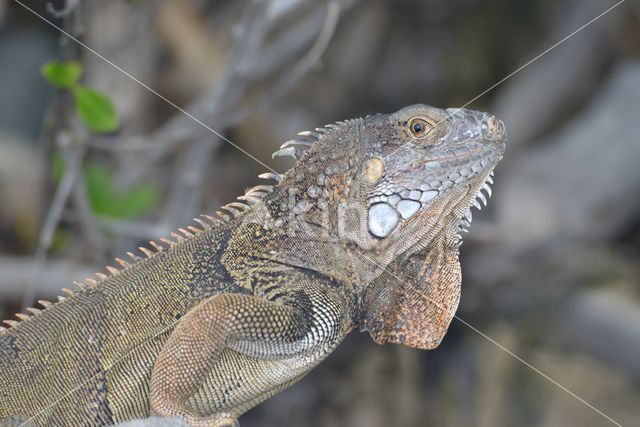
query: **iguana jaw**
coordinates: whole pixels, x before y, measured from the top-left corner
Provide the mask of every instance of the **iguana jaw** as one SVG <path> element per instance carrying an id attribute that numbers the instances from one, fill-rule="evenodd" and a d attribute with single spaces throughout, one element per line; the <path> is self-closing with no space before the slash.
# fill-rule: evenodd
<path id="1" fill-rule="evenodd" d="M 448 209 L 452 212 L 452 220 L 457 221 L 460 231 L 467 232 L 472 220 L 471 207 L 474 206 L 479 209 L 487 204 L 487 198 L 492 194 L 491 185 L 493 181 L 493 170 L 500 158 L 489 154 L 482 159 L 482 168 L 479 173 L 475 173 L 455 192 L 463 194 L 457 197 L 446 192 L 454 182 L 449 180 L 443 183 L 437 180 L 421 184 L 415 188 L 406 188 L 388 195 L 375 196 L 369 199 L 369 207 L 368 224 L 370 233 L 379 238 L 387 237 L 393 231 L 390 227 L 399 228 L 414 221 L 420 221 L 419 217 L 426 215 L 427 217 L 432 216 L 437 212 L 435 200 L 439 198 L 447 198 L 453 203 L 446 207 L 442 206 L 441 210 L 444 215 Z M 386 221 L 391 215 L 391 225 Z M 464 180 L 467 176 L 461 176 L 459 180 Z M 481 191 L 486 190 L 487 196 Z M 467 191 L 463 191 L 466 186 Z"/>

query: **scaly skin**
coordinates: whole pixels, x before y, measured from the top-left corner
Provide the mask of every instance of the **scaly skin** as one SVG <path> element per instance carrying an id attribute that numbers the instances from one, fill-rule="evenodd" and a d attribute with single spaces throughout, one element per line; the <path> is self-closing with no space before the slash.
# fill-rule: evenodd
<path id="1" fill-rule="evenodd" d="M 209 217 L 203 228 L 186 230 L 132 265 L 119 261 L 124 268 L 88 281 L 71 296 L 18 323 L 0 333 L 0 425 L 103 425 L 153 415 L 180 416 L 192 425 L 237 425 L 237 416 L 297 381 L 329 354 L 354 327 L 369 331 L 376 343 L 393 342 L 419 348 L 434 348 L 440 343 L 457 308 L 461 282 L 458 254 L 460 227 L 466 227 L 470 208 L 505 149 L 505 133 L 502 123 L 490 115 L 466 110 L 443 110 L 418 104 L 391 114 L 352 120 L 301 134 L 302 138 L 284 145 L 278 153 L 302 157 L 283 177 L 267 173 L 279 183 L 273 187 L 259 185 L 240 198 L 249 204 L 224 207 L 231 215 L 221 222 Z"/>

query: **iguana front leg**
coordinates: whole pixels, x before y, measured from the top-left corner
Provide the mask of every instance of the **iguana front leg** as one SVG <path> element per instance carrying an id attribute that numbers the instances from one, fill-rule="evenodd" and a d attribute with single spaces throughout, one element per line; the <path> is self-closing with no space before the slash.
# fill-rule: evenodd
<path id="1" fill-rule="evenodd" d="M 224 426 L 238 425 L 236 416 L 296 381 L 334 349 L 348 330 L 344 325 L 346 303 L 336 296 L 323 291 L 313 300 L 286 304 L 244 294 L 220 294 L 204 301 L 185 315 L 165 344 L 155 364 L 151 382 L 150 403 L 153 414 L 167 416 L 180 416 L 191 425 Z M 209 413 L 203 414 L 203 407 L 208 407 Z"/>

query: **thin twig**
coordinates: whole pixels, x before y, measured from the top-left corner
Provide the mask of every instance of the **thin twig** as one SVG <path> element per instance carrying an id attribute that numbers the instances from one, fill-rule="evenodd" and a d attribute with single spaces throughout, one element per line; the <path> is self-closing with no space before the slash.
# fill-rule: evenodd
<path id="1" fill-rule="evenodd" d="M 270 91 L 266 93 L 256 102 L 252 102 L 250 106 L 240 109 L 224 118 L 218 118 L 218 128 L 225 128 L 240 122 L 256 109 L 272 103 L 275 99 L 279 98 L 296 82 L 317 64 L 332 38 L 340 16 L 340 3 L 336 0 L 329 0 L 327 4 L 327 10 L 324 23 L 315 42 L 309 51 Z M 212 100 L 212 111 L 222 109 L 222 100 L 227 101 L 228 87 L 237 88 L 236 95 L 241 94 L 248 85 L 250 78 L 245 78 L 255 68 L 259 52 L 262 47 L 266 29 L 268 26 L 264 19 L 258 18 L 266 15 L 263 3 L 255 2 L 247 15 L 254 20 L 251 26 L 241 26 L 241 31 L 249 30 L 244 37 L 240 38 L 227 71 L 227 78 L 220 83 L 220 95 Z M 205 141 L 194 144 L 185 155 L 187 160 L 179 170 L 179 175 L 175 178 L 165 220 L 169 223 L 178 223 L 183 218 L 190 218 L 196 213 L 200 192 L 194 191 L 194 186 L 202 183 L 202 176 L 207 168 L 209 158 L 214 147 Z"/>
<path id="2" fill-rule="evenodd" d="M 222 109 L 225 104 L 234 103 L 244 95 L 249 82 L 249 72 L 252 68 L 262 46 L 266 26 L 265 21 L 267 3 L 259 0 L 255 0 L 248 3 L 241 24 L 239 28 L 229 64 L 225 69 L 208 102 L 208 114 L 215 114 Z M 183 155 L 172 180 L 163 220 L 167 224 L 177 224 L 196 216 L 204 182 L 203 177 L 209 166 L 210 160 L 217 144 L 211 144 L 211 138 L 202 138 L 191 145 Z M 219 132 L 225 129 L 218 126 Z"/>
<path id="3" fill-rule="evenodd" d="M 296 21 L 295 28 L 288 30 L 286 38 L 296 38 L 295 44 L 285 40 L 270 46 L 265 46 L 260 56 L 261 62 L 266 58 L 278 57 L 277 61 L 269 61 L 269 65 L 253 69 L 251 77 L 253 81 L 273 73 L 291 55 L 285 55 L 283 51 L 290 50 L 309 43 L 312 37 L 316 38 L 314 44 L 303 58 L 275 84 L 274 89 L 261 97 L 256 101 L 242 111 L 230 109 L 225 112 L 210 110 L 212 93 L 194 102 L 187 110 L 196 117 L 202 117 L 205 122 L 214 123 L 221 128 L 232 127 L 253 111 L 277 100 L 310 69 L 318 62 L 332 37 L 339 18 L 339 12 L 345 8 L 341 1 L 329 1 L 322 28 L 319 33 L 307 31 L 314 26 L 316 20 L 314 16 Z M 115 143 L 111 140 L 94 139 L 91 143 L 93 147 L 101 150 L 125 153 L 141 151 L 149 151 L 137 169 L 139 176 L 151 165 L 156 163 L 178 145 L 196 138 L 202 138 L 209 133 L 199 127 L 191 126 L 182 115 L 177 115 L 148 136 L 139 136 L 128 139 L 126 143 Z M 350 8 L 356 2 L 346 2 Z M 234 102 L 226 102 L 226 106 L 232 106 Z M 215 145 L 218 143 L 214 140 L 208 142 Z"/>
<path id="4" fill-rule="evenodd" d="M 47 255 L 49 249 L 52 243 L 54 234 L 61 219 L 64 208 L 69 198 L 73 192 L 81 167 L 84 151 L 79 149 L 70 149 L 66 151 L 65 161 L 67 170 L 55 192 L 51 205 L 44 221 L 34 259 L 33 274 L 33 280 L 27 283 L 24 290 L 22 302 L 22 308 L 24 309 L 32 305 L 37 291 L 38 284 Z"/>
<path id="5" fill-rule="evenodd" d="M 40 278 L 38 282 L 38 296 L 47 299 L 57 296 L 61 288 L 75 279 L 88 277 L 94 273 L 96 268 L 79 261 L 63 259 L 48 259 L 42 265 L 40 271 Z M 0 301 L 18 300 L 24 296 L 24 287 L 33 281 L 34 273 L 34 264 L 33 259 L 22 256 L 10 256 L 3 253 L 0 257 L 0 269 L 2 273 L 0 285 Z"/>
<path id="6" fill-rule="evenodd" d="M 92 250 L 89 251 L 94 261 L 100 261 L 105 252 L 106 247 L 104 238 L 102 234 L 98 232 L 98 228 L 87 196 L 87 192 L 83 176 L 79 176 L 73 189 L 72 199 L 74 201 L 80 224 L 88 242 Z"/>
<path id="7" fill-rule="evenodd" d="M 249 115 L 256 110 L 271 104 L 277 100 L 319 62 L 330 42 L 336 29 L 340 14 L 340 3 L 336 0 L 331 0 L 327 2 L 327 9 L 324 22 L 316 41 L 307 54 L 279 81 L 275 84 L 271 90 L 263 94 L 258 100 L 251 103 L 250 105 L 231 112 L 217 119 L 226 126 L 232 126 L 242 121 Z"/>

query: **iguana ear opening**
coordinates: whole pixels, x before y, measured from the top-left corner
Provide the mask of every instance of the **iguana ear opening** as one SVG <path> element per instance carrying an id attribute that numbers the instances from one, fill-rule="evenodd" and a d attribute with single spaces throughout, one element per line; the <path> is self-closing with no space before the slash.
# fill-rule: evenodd
<path id="1" fill-rule="evenodd" d="M 365 300 L 365 307 L 366 312 L 362 321 L 361 329 L 368 330 L 373 340 L 379 344 L 389 342 L 422 349 L 433 349 L 440 344 L 457 309 L 460 297 L 461 274 L 457 250 L 445 249 L 444 251 L 432 250 L 426 254 L 415 254 L 390 266 L 371 286 Z"/>

